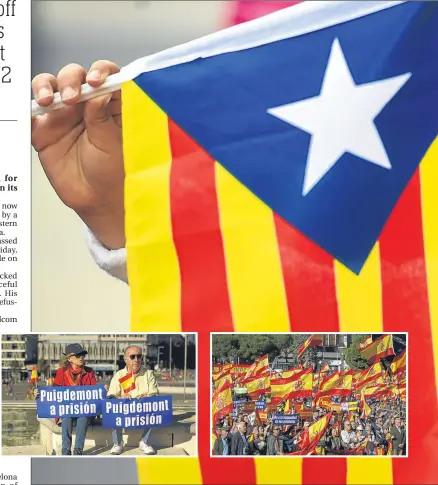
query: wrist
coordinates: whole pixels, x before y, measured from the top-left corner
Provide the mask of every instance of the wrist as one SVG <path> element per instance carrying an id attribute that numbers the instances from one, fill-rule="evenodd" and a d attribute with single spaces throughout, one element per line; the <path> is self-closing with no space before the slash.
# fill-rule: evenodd
<path id="1" fill-rule="evenodd" d="M 103 246 L 110 250 L 115 250 L 124 248 L 126 243 L 125 230 L 125 217 L 123 205 L 121 209 L 119 204 L 117 207 L 111 206 L 106 206 L 101 208 L 90 210 L 77 212 L 79 216 L 94 235 Z"/>

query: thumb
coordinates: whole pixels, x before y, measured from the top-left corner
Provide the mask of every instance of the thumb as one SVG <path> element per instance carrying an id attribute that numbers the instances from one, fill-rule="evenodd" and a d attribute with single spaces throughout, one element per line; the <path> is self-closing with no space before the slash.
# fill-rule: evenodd
<path id="1" fill-rule="evenodd" d="M 83 115 L 89 139 L 95 146 L 107 152 L 115 142 L 119 142 L 120 136 L 120 127 L 117 125 L 113 116 L 120 116 L 120 92 L 102 95 L 85 102 Z"/>

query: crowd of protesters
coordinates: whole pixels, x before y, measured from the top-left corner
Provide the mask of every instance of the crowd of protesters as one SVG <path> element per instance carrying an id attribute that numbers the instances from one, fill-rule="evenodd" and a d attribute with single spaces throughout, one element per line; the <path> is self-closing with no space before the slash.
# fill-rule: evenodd
<path id="1" fill-rule="evenodd" d="M 406 455 L 406 418 L 403 404 L 399 400 L 389 401 L 382 401 L 372 400 L 370 405 L 371 413 L 366 418 L 358 412 L 344 411 L 333 412 L 330 421 L 313 454 L 322 455 L 343 455 L 347 454 L 366 455 Z M 265 422 L 261 422 L 257 412 L 247 413 L 240 411 L 228 415 L 217 423 L 214 430 L 213 455 L 285 455 L 293 453 L 299 453 L 304 430 L 325 416 L 331 410 L 326 408 L 309 408 L 306 413 L 307 418 L 300 417 L 296 425 L 277 425 L 273 423 L 272 417 L 274 413 L 270 413 Z M 285 401 L 275 409 L 276 416 L 284 411 Z"/>

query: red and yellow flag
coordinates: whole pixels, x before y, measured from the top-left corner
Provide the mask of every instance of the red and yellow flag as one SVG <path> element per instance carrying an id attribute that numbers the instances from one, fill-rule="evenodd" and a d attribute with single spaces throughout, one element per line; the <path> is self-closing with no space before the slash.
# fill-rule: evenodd
<path id="1" fill-rule="evenodd" d="M 228 372 L 227 374 L 217 379 L 214 383 L 214 385 L 215 389 L 219 389 L 221 387 L 226 383 L 234 384 L 230 373 Z"/>
<path id="2" fill-rule="evenodd" d="M 285 379 L 289 378 L 293 376 L 298 373 L 303 371 L 303 369 L 301 366 L 297 366 L 281 373 L 281 377 Z"/>
<path id="3" fill-rule="evenodd" d="M 406 350 L 403 350 L 402 352 L 395 357 L 390 366 L 393 375 L 395 375 L 406 370 Z"/>
<path id="4" fill-rule="evenodd" d="M 330 380 L 322 383 L 320 387 L 320 391 L 318 392 L 317 397 L 332 396 L 350 396 L 352 389 L 352 372 L 349 371 L 342 375 L 340 375 L 335 379 Z"/>
<path id="5" fill-rule="evenodd" d="M 307 348 L 312 347 L 324 346 L 323 345 L 323 336 L 319 334 L 317 334 L 309 337 L 298 350 L 298 354 L 297 356 L 299 360 Z"/>
<path id="6" fill-rule="evenodd" d="M 375 340 L 370 344 L 359 350 L 363 357 L 368 360 L 368 363 L 371 364 L 377 362 L 381 359 L 389 356 L 394 355 L 393 342 L 391 333 L 390 335 L 382 336 Z"/>
<path id="7" fill-rule="evenodd" d="M 293 455 L 311 455 L 314 451 L 325 432 L 330 422 L 332 412 L 328 412 L 326 415 L 305 429 L 302 433 L 300 444 L 300 451 L 289 454 Z"/>
<path id="8" fill-rule="evenodd" d="M 278 403 L 284 400 L 299 398 L 306 398 L 312 396 L 313 378 L 312 367 L 309 367 L 287 379 L 283 378 L 271 379 L 271 403 Z"/>
<path id="9" fill-rule="evenodd" d="M 363 386 L 375 382 L 377 379 L 382 378 L 382 367 L 379 361 L 375 363 L 368 368 L 363 371 L 362 372 L 357 381 L 355 387 L 356 390 L 360 390 Z"/>
<path id="10" fill-rule="evenodd" d="M 403 192 L 360 274 L 355 275 L 267 207 L 194 142 L 132 81 L 122 85 L 127 255 L 131 300 L 131 332 L 198 332 L 199 362 L 209 362 L 210 332 L 309 332 L 310 323 L 316 332 L 408 332 L 410 357 L 409 430 L 409 457 L 398 459 L 359 460 L 341 457 L 324 461 L 324 467 L 315 466 L 315 459 L 304 458 L 283 463 L 251 457 L 227 459 L 227 475 L 223 473 L 224 461 L 210 458 L 208 433 L 210 414 L 206 409 L 199 408 L 199 457 L 170 458 L 169 475 L 163 476 L 161 460 L 138 460 L 139 480 L 141 484 L 215 484 L 219 478 L 223 485 L 237 482 L 261 485 L 280 483 L 287 475 L 288 482 L 303 485 L 332 482 L 338 485 L 381 483 L 396 485 L 438 483 L 438 470 L 432 450 L 438 449 L 438 439 L 431 433 L 425 436 L 423 413 L 427 408 L 429 423 L 438 423 L 437 377 L 438 373 L 438 231 L 436 221 L 438 209 L 437 178 L 438 140 L 431 146 Z M 198 402 L 209 402 L 210 372 L 199 365 Z"/>
<path id="11" fill-rule="evenodd" d="M 36 366 L 34 366 L 31 372 L 30 383 L 35 383 L 39 381 L 37 370 Z"/>
<path id="12" fill-rule="evenodd" d="M 364 390 L 363 389 L 361 395 L 360 408 L 362 412 L 362 419 L 366 419 L 371 413 L 372 411 L 366 400 L 364 392 Z"/>
<path id="13" fill-rule="evenodd" d="M 264 355 L 264 356 L 257 358 L 254 363 L 250 366 L 244 378 L 244 380 L 264 373 L 268 371 L 269 369 L 268 359 L 268 355 Z"/>
<path id="14" fill-rule="evenodd" d="M 119 377 L 119 382 L 124 394 L 128 394 L 128 393 L 136 388 L 134 374 L 131 372 L 124 376 L 120 378 Z"/>
<path id="15" fill-rule="evenodd" d="M 242 386 L 246 387 L 248 395 L 252 397 L 260 396 L 260 395 L 268 393 L 270 389 L 270 375 L 265 373 L 265 374 L 260 375 L 246 379 L 242 381 Z"/>
<path id="16" fill-rule="evenodd" d="M 221 419 L 227 415 L 233 410 L 232 394 L 232 387 L 230 383 L 226 382 L 221 388 L 217 389 L 212 398 L 212 404 L 213 426 Z"/>

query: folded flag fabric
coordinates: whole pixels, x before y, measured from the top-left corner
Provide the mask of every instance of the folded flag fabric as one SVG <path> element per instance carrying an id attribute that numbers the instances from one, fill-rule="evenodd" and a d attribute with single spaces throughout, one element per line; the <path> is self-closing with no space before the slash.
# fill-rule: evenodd
<path id="1" fill-rule="evenodd" d="M 369 364 L 376 362 L 384 358 L 395 354 L 393 346 L 392 335 L 386 335 L 378 338 L 368 345 L 364 347 L 360 348 L 360 352 L 365 359 L 367 359 Z"/>
<path id="2" fill-rule="evenodd" d="M 134 374 L 131 372 L 124 376 L 120 378 L 119 377 L 119 382 L 124 394 L 127 394 L 136 388 Z"/>

